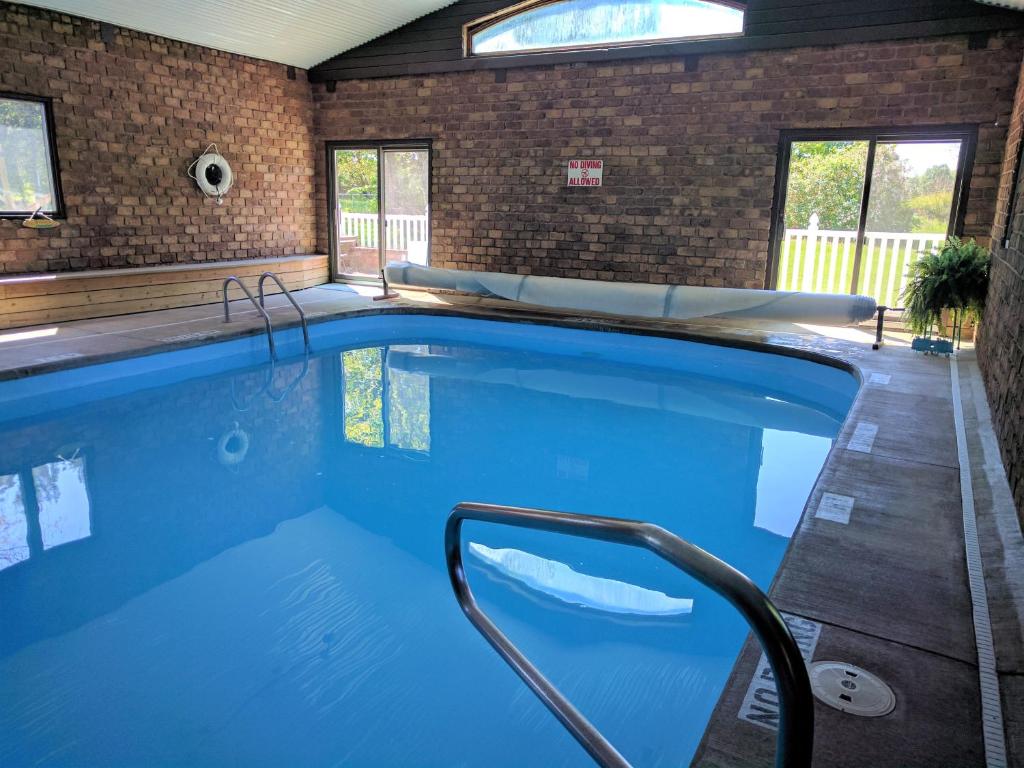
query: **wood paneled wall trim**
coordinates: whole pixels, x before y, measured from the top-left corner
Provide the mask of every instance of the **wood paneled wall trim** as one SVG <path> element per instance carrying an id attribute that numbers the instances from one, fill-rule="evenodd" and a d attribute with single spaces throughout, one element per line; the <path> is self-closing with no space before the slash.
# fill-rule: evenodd
<path id="1" fill-rule="evenodd" d="M 289 290 L 300 290 L 328 282 L 328 257 L 324 255 L 301 256 L 140 268 L 108 269 L 74 273 L 36 274 L 0 278 L 0 330 L 41 324 L 79 320 L 220 302 L 223 279 L 236 275 L 254 292 L 259 275 L 266 271 L 277 272 Z M 268 293 L 280 292 L 271 281 L 265 285 Z"/>

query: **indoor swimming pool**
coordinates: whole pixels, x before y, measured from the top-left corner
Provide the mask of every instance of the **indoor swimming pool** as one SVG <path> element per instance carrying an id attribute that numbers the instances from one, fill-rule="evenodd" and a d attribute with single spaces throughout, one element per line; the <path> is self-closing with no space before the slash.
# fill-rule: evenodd
<path id="1" fill-rule="evenodd" d="M 445 566 L 444 527 L 453 505 L 473 501 L 647 520 L 705 549 L 768 589 L 859 385 L 848 371 L 799 358 L 655 337 L 428 315 L 384 314 L 313 325 L 313 354 L 303 358 L 296 329 L 281 333 L 282 362 L 269 366 L 265 338 L 254 337 L 0 383 L 0 766 L 401 766 L 586 766 L 591 759 L 464 617 L 453 594 Z M 609 543 L 467 521 L 462 535 L 468 576 L 481 606 L 550 680 L 637 766 L 689 765 L 748 631 L 742 617 L 721 598 L 651 554 Z"/>

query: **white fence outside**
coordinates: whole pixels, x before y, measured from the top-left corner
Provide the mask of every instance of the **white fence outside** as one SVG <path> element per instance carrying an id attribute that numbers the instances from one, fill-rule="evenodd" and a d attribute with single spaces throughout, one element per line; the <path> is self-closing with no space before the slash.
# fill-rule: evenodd
<path id="1" fill-rule="evenodd" d="M 845 230 L 823 230 L 816 228 L 817 216 L 813 215 L 809 229 L 786 229 L 781 247 L 776 285 L 779 290 L 833 293 L 851 293 L 857 232 Z M 944 243 L 947 237 L 945 233 L 896 233 L 867 231 L 865 237 L 856 292 L 874 297 L 879 304 L 897 308 L 903 305 L 901 297 L 907 284 L 909 265 Z"/>
<path id="2" fill-rule="evenodd" d="M 386 250 L 397 251 L 410 251 L 410 243 L 414 243 L 413 250 L 418 250 L 421 246 L 425 251 L 425 244 L 429 238 L 429 220 L 427 215 L 387 215 L 385 233 L 386 239 Z M 360 247 L 378 248 L 378 234 L 378 225 L 379 215 L 374 213 L 356 213 L 338 212 L 338 229 L 340 237 L 356 237 Z"/>

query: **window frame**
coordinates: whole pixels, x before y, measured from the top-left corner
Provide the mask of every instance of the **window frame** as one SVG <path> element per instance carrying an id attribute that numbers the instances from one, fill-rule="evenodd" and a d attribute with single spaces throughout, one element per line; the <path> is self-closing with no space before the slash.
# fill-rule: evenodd
<path id="1" fill-rule="evenodd" d="M 472 40 L 473 36 L 500 22 L 542 6 L 565 2 L 568 0 L 525 0 L 465 23 L 462 28 L 463 58 L 493 58 L 536 54 L 630 48 L 723 39 L 736 39 L 744 37 L 744 32 L 693 36 L 674 37 L 616 42 L 603 42 L 555 46 L 477 53 L 472 52 Z M 747 6 L 738 0 L 703 0 L 704 2 L 738 10 L 745 14 Z"/>
<path id="2" fill-rule="evenodd" d="M 40 211 L 55 219 L 66 219 L 66 210 L 61 180 L 60 165 L 57 147 L 53 105 L 53 99 L 50 97 L 4 91 L 0 90 L 0 99 L 4 99 L 37 103 L 43 106 L 45 129 L 51 171 L 53 182 L 54 207 L 50 210 L 44 210 Z M 0 219 L 26 219 L 33 215 L 33 211 L 17 212 L 0 209 Z"/>
<path id="3" fill-rule="evenodd" d="M 948 235 L 963 236 L 971 181 L 973 176 L 978 137 L 978 124 L 928 125 L 875 127 L 782 129 L 779 135 L 764 287 L 773 291 L 777 284 L 782 241 L 785 230 L 784 222 L 792 146 L 793 142 L 850 140 L 869 142 L 865 181 L 860 206 L 858 233 L 863 231 L 868 214 L 874 159 L 874 147 L 879 143 L 915 141 L 926 142 L 960 141 L 961 148 L 954 184 L 953 197 L 947 230 Z"/>
<path id="4" fill-rule="evenodd" d="M 391 150 L 422 150 L 427 152 L 427 189 L 428 223 L 427 260 L 428 265 L 432 264 L 433 222 L 433 163 L 434 157 L 433 138 L 403 139 L 329 140 L 325 142 L 325 170 L 327 178 L 327 193 L 329 274 L 332 282 L 379 286 L 383 283 L 379 277 L 364 277 L 339 273 L 338 268 L 337 173 L 334 157 L 336 150 L 366 149 L 376 151 L 378 160 L 378 240 L 382 249 L 385 242 L 386 198 L 384 187 L 384 152 Z"/>

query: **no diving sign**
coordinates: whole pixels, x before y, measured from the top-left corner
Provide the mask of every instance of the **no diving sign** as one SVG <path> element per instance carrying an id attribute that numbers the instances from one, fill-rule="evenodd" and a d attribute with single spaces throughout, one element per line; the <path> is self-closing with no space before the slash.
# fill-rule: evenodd
<path id="1" fill-rule="evenodd" d="M 779 723 L 779 697 L 773 673 L 766 656 L 762 652 L 760 660 L 742 703 L 737 717 L 754 725 L 777 731 Z M 821 625 L 813 621 L 789 614 L 782 614 L 800 650 L 805 662 L 809 663 L 812 659 L 820 636 Z"/>
<path id="2" fill-rule="evenodd" d="M 568 162 L 568 187 L 575 187 L 586 186 L 593 187 L 602 187 L 603 175 L 603 160 L 587 159 L 575 159 Z"/>

